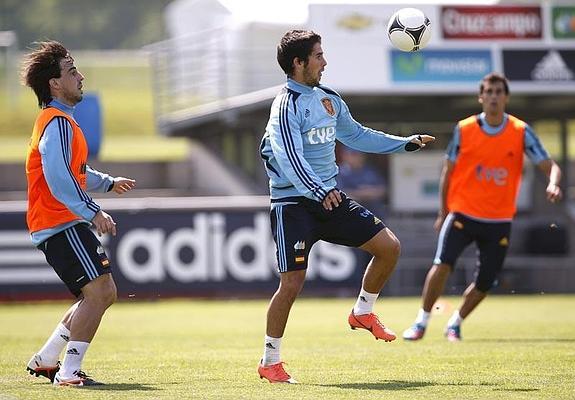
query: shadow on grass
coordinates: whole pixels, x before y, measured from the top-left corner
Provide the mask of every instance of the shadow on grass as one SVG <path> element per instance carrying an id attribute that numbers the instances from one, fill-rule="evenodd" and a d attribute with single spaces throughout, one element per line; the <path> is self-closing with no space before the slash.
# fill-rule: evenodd
<path id="1" fill-rule="evenodd" d="M 486 382 L 474 383 L 448 383 L 428 382 L 406 381 L 389 380 L 391 381 L 375 382 L 352 383 L 315 384 L 310 386 L 332 387 L 341 389 L 364 390 L 414 390 L 430 386 L 499 386 L 498 384 Z M 492 391 L 505 392 L 537 392 L 542 389 L 520 388 L 493 388 Z"/>
<path id="2" fill-rule="evenodd" d="M 436 383 L 430 382 L 404 381 L 398 380 L 390 380 L 386 381 L 369 383 L 353 383 L 331 384 L 321 384 L 313 385 L 311 386 L 329 387 L 333 387 L 343 389 L 370 390 L 403 390 L 416 389 L 424 387 L 437 385 Z"/>
<path id="3" fill-rule="evenodd" d="M 161 390 L 156 387 L 142 384 L 134 383 L 118 383 L 114 384 L 108 384 L 92 386 L 85 386 L 78 389 L 85 390 L 111 391 L 152 391 Z"/>
<path id="4" fill-rule="evenodd" d="M 496 343 L 575 343 L 575 338 L 480 338 L 478 339 L 466 339 L 466 342 L 473 342 Z"/>
<path id="5" fill-rule="evenodd" d="M 477 383 L 443 383 L 419 381 L 388 380 L 387 381 L 368 383 L 354 383 L 332 384 L 319 384 L 311 385 L 309 386 L 331 387 L 343 389 L 364 390 L 391 390 L 395 391 L 400 390 L 414 390 L 430 386 L 498 386 L 497 384 L 485 382 Z M 525 389 L 519 388 L 515 389 L 495 388 L 492 390 L 501 391 L 510 391 L 527 392 L 538 391 L 541 389 Z"/>

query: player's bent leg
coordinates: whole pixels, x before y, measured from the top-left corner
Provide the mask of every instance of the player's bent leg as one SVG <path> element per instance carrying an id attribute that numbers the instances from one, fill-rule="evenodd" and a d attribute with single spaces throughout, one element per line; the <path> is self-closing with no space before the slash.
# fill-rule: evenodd
<path id="1" fill-rule="evenodd" d="M 257 370 L 260 378 L 265 378 L 271 383 L 298 383 L 285 370 L 283 366 L 284 364 L 280 358 L 280 345 L 285 329 L 291 308 L 295 300 L 303 287 L 305 281 L 306 269 L 291 271 L 285 272 L 280 274 L 280 283 L 278 288 L 271 300 L 268 308 L 267 315 L 266 335 L 269 339 L 274 340 L 277 347 L 268 348 L 269 343 L 266 343 L 263 357 L 258 366 Z"/>
<path id="2" fill-rule="evenodd" d="M 110 273 L 105 273 L 92 280 L 82 287 L 81 301 L 72 316 L 70 334 L 70 341 L 68 342 L 66 354 L 60 370 L 56 374 L 54 380 L 54 385 L 63 386 L 89 386 L 96 385 L 101 383 L 95 381 L 82 371 L 81 366 L 84 356 L 99 326 L 102 317 L 106 310 L 117 299 L 117 289 Z"/>
<path id="3" fill-rule="evenodd" d="M 73 315 L 71 323 L 71 340 L 87 342 L 91 342 L 103 315 L 108 307 L 112 305 L 117 299 L 117 290 L 111 274 L 102 274 L 82 288 L 82 294 L 83 298 Z"/>
<path id="4" fill-rule="evenodd" d="M 367 242 L 359 247 L 373 255 L 373 256 L 366 269 L 362 283 L 362 287 L 365 292 L 376 294 L 380 292 L 391 275 L 397 262 L 400 252 L 400 242 L 390 229 L 384 228 Z M 389 342 L 396 339 L 395 333 L 383 324 L 375 313 L 356 314 L 353 309 L 348 317 L 348 322 L 352 330 L 359 329 L 365 329 L 372 333 L 376 340 L 380 339 Z"/>
<path id="5" fill-rule="evenodd" d="M 449 264 L 441 263 L 443 264 L 434 264 L 430 269 L 426 277 L 422 294 L 422 308 L 419 313 L 417 318 L 413 325 L 404 331 L 402 336 L 404 340 L 415 341 L 422 339 L 424 336 L 427 326 L 428 319 L 433 306 L 443 292 L 446 283 L 451 272 L 452 268 Z"/>
<path id="6" fill-rule="evenodd" d="M 401 250 L 400 242 L 390 229 L 386 228 L 380 231 L 372 238 L 359 247 L 366 251 L 373 255 L 373 256 L 366 269 L 363 279 L 362 286 L 367 292 L 374 293 L 379 293 L 393 272 L 400 254 Z"/>
<path id="7" fill-rule="evenodd" d="M 299 270 L 295 271 L 291 271 L 280 274 L 280 283 L 270 302 L 267 313 L 267 324 L 266 331 L 267 335 L 278 338 L 283 336 L 288 317 L 293 304 L 303 287 L 305 280 L 306 270 Z"/>

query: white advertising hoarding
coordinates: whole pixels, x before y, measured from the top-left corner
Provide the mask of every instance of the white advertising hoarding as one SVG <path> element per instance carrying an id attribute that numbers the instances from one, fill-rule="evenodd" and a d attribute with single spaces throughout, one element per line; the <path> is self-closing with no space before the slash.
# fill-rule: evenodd
<path id="1" fill-rule="evenodd" d="M 410 153 L 392 154 L 390 158 L 390 167 L 391 175 L 390 179 L 391 187 L 390 205 L 394 211 L 405 212 L 437 212 L 439 208 L 439 181 L 445 153 L 441 151 L 424 151 L 416 153 Z M 527 157 L 524 161 L 524 169 L 521 187 L 517 201 L 517 208 L 521 211 L 528 210 L 532 203 L 533 167 Z"/>

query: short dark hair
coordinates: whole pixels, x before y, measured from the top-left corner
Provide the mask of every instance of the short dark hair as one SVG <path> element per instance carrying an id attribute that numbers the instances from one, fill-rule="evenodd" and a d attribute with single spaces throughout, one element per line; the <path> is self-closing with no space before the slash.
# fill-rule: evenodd
<path id="1" fill-rule="evenodd" d="M 53 78 L 60 78 L 61 74 L 60 61 L 64 58 L 69 57 L 69 52 L 60 42 L 49 40 L 51 41 L 35 42 L 36 48 L 30 53 L 25 56 L 22 66 L 21 75 L 23 84 L 30 87 L 36 95 L 38 100 L 38 106 L 41 108 L 45 107 L 52 99 L 49 81 Z"/>
<path id="2" fill-rule="evenodd" d="M 303 61 L 304 59 L 307 65 L 309 55 L 310 55 L 316 43 L 321 43 L 321 36 L 310 30 L 291 30 L 285 33 L 277 47 L 277 61 L 284 72 L 289 76 L 293 75 L 293 61 L 296 57 Z"/>
<path id="3" fill-rule="evenodd" d="M 495 72 L 488 74 L 484 76 L 480 83 L 479 94 L 483 93 L 485 84 L 487 82 L 491 83 L 491 84 L 499 82 L 502 82 L 504 86 L 505 94 L 508 95 L 509 93 L 509 87 L 507 78 L 503 75 Z"/>

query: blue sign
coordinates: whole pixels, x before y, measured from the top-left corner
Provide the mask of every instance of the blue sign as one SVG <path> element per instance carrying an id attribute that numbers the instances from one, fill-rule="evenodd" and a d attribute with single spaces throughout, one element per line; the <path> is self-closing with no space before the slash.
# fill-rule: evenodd
<path id="1" fill-rule="evenodd" d="M 477 82 L 493 70 L 493 63 L 490 50 L 428 50 L 417 52 L 403 52 L 393 50 L 391 54 L 392 81 L 397 82 L 450 82 L 454 83 L 461 82 Z"/>
<path id="2" fill-rule="evenodd" d="M 74 118 L 81 128 L 83 132 L 88 145 L 89 157 L 93 158 L 97 157 L 100 149 L 102 136 L 102 114 L 99 97 L 96 93 L 85 93 L 82 100 L 76 105 L 74 113 Z"/>

